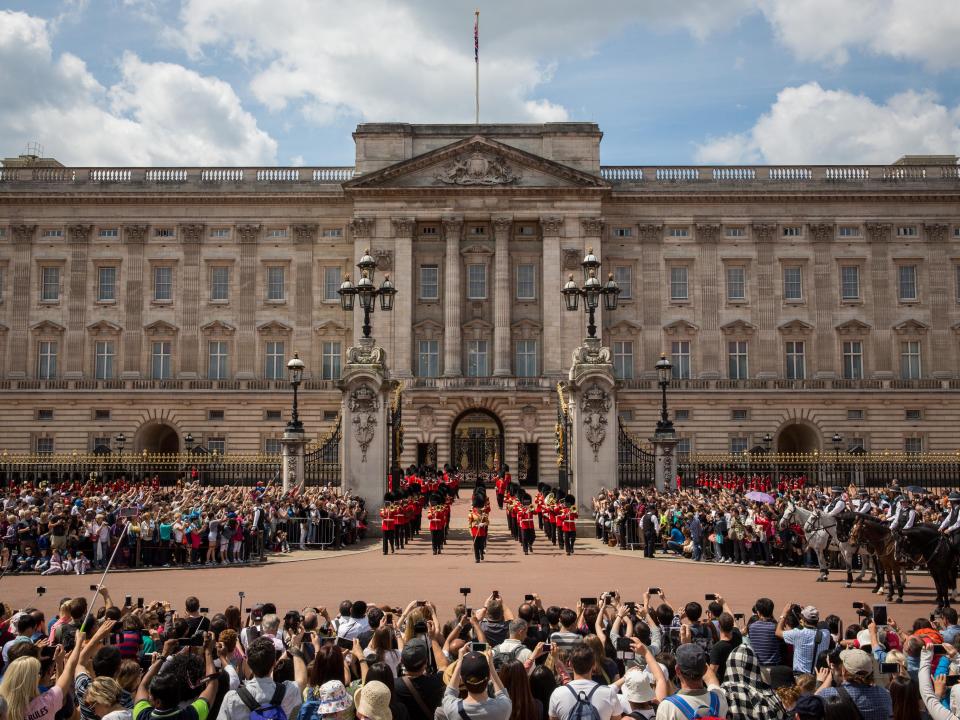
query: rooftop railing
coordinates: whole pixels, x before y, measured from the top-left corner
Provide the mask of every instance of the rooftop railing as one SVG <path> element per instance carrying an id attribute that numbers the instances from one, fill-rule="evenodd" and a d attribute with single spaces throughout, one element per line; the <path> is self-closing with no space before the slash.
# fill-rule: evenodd
<path id="1" fill-rule="evenodd" d="M 86 185 L 104 187 L 123 185 L 134 187 L 170 187 L 195 186 L 204 188 L 324 185 L 338 185 L 353 178 L 356 170 L 352 167 L 296 167 L 204 168 L 194 167 L 172 168 L 74 167 L 54 168 L 0 167 L 0 186 L 12 184 L 37 184 L 79 186 Z"/>
<path id="2" fill-rule="evenodd" d="M 817 184 L 822 183 L 842 185 L 871 184 L 923 183 L 960 180 L 960 165 L 804 165 L 794 166 L 601 166 L 600 176 L 614 185 L 655 186 L 660 189 L 681 185 L 736 184 L 753 185 Z"/>

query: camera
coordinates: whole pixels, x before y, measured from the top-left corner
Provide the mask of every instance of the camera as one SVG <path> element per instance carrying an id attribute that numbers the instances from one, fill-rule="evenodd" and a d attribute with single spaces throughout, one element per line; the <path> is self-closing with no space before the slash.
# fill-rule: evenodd
<path id="1" fill-rule="evenodd" d="M 132 605 L 132 596 L 127 595 L 125 598 L 124 607 L 131 607 Z"/>
<path id="2" fill-rule="evenodd" d="M 238 593 L 238 597 L 242 599 L 245 598 L 246 595 L 244 591 L 239 591 Z"/>
<path id="3" fill-rule="evenodd" d="M 488 648 L 487 643 L 479 642 L 471 642 L 471 652 L 486 652 Z"/>
<path id="4" fill-rule="evenodd" d="M 43 586 L 38 586 L 36 589 L 37 595 L 41 595 L 45 594 L 46 590 L 47 589 Z"/>
<path id="5" fill-rule="evenodd" d="M 202 614 L 208 614 L 209 612 L 209 608 L 202 607 L 200 608 L 199 609 L 199 613 Z"/>
<path id="6" fill-rule="evenodd" d="M 717 597 L 716 594 L 712 593 L 709 593 L 705 594 L 705 600 L 708 601 L 715 601 Z"/>
<path id="7" fill-rule="evenodd" d="M 426 622 L 422 620 L 415 622 L 413 627 L 415 634 L 424 634 L 428 632 L 428 627 Z"/>
<path id="8" fill-rule="evenodd" d="M 648 594 L 652 595 L 656 595 L 661 594 L 661 588 L 657 587 L 652 587 L 648 588 Z"/>
<path id="9" fill-rule="evenodd" d="M 879 672 L 882 674 L 899 674 L 900 670 L 900 665 L 897 663 L 889 663 L 885 662 L 883 663 L 879 663 Z"/>
<path id="10" fill-rule="evenodd" d="M 353 641 L 343 638 L 337 638 L 337 646 L 345 650 L 352 650 L 353 646 Z"/>
<path id="11" fill-rule="evenodd" d="M 93 592 L 97 592 L 99 588 L 98 587 L 96 584 L 93 584 L 89 585 L 89 590 Z"/>
<path id="12" fill-rule="evenodd" d="M 533 594 L 525 594 L 524 597 L 525 602 L 533 602 L 535 598 Z"/>
<path id="13" fill-rule="evenodd" d="M 632 643 L 630 638 L 624 637 L 618 637 L 616 641 L 616 650 L 620 652 L 632 650 Z"/>
<path id="14" fill-rule="evenodd" d="M 471 588 L 467 587 L 463 587 L 459 588 L 459 593 L 463 595 L 467 595 L 471 593 Z"/>
<path id="15" fill-rule="evenodd" d="M 138 597 L 137 600 L 137 606 L 140 610 L 144 608 L 144 598 L 142 597 Z"/>
<path id="16" fill-rule="evenodd" d="M 182 648 L 187 647 L 201 647 L 204 643 L 204 639 L 203 635 L 198 634 L 185 638 L 178 639 L 178 647 Z"/>

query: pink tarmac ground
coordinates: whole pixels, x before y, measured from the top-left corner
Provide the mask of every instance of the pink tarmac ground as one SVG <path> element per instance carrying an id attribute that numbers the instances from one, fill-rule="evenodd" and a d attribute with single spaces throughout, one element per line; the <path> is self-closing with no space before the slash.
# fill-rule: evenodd
<path id="1" fill-rule="evenodd" d="M 836 612 L 846 623 L 857 621 L 850 603 L 861 600 L 873 605 L 878 597 L 869 593 L 872 584 L 858 583 L 846 590 L 841 573 L 831 572 L 828 583 L 817 583 L 815 571 L 724 565 L 671 560 L 660 555 L 655 559 L 644 559 L 640 551 L 609 550 L 591 538 L 580 538 L 575 556 L 568 557 L 553 548 L 538 529 L 534 555 L 526 556 L 509 535 L 501 513 L 494 508 L 486 561 L 475 564 L 471 542 L 463 528 L 467 507 L 462 500 L 454 507 L 455 521 L 450 540 L 441 556 L 432 555 L 429 532 L 425 531 L 402 551 L 385 557 L 373 542 L 348 550 L 295 552 L 260 566 L 121 572 L 108 576 L 106 584 L 117 604 L 126 596 L 168 600 L 178 609 L 187 595 L 195 595 L 214 612 L 238 601 L 238 591 L 245 591 L 244 607 L 271 600 L 281 610 L 323 605 L 334 612 L 340 601 L 350 598 L 401 606 L 414 599 L 434 601 L 442 618 L 452 617 L 452 605 L 463 600 L 458 588 L 471 587 L 470 606 L 478 605 L 496 588 L 512 608 L 520 604 L 525 593 L 539 593 L 545 604 L 573 606 L 580 597 L 593 597 L 609 590 L 619 590 L 623 599 L 641 601 L 643 592 L 650 586 L 662 587 L 674 608 L 690 600 L 704 601 L 704 593 L 720 592 L 736 612 L 749 613 L 757 597 L 770 596 L 779 608 L 791 602 L 816 605 L 823 615 Z M 60 597 L 89 594 L 88 586 L 98 581 L 99 573 L 82 576 L 5 576 L 0 582 L 0 599 L 16 608 L 32 605 L 52 614 Z M 935 596 L 932 581 L 926 574 L 912 574 L 909 579 L 903 605 L 890 604 L 889 615 L 903 625 L 932 612 Z M 46 596 L 37 597 L 36 586 L 46 586 Z"/>

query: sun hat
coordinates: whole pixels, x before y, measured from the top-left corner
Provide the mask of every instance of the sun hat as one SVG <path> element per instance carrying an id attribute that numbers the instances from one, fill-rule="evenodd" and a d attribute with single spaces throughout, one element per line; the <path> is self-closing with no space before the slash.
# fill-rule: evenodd
<path id="1" fill-rule="evenodd" d="M 625 698 L 630 702 L 639 704 L 652 701 L 656 697 L 650 681 L 650 676 L 645 671 L 631 670 L 626 673 L 622 686 L 622 692 Z"/>
<path id="2" fill-rule="evenodd" d="M 815 606 L 809 605 L 801 609 L 801 615 L 803 619 L 809 623 L 815 623 L 819 621 L 819 611 Z"/>
<path id="3" fill-rule="evenodd" d="M 848 649 L 840 652 L 840 659 L 845 671 L 851 674 L 863 676 L 869 675 L 874 672 L 873 660 L 869 654 L 862 650 L 858 649 Z"/>
<path id="4" fill-rule="evenodd" d="M 353 699 L 347 692 L 342 682 L 337 680 L 332 680 L 321 685 L 317 693 L 316 698 L 318 701 L 317 713 L 322 715 L 331 714 L 346 710 L 353 706 Z"/>
<path id="5" fill-rule="evenodd" d="M 392 720 L 392 714 L 390 708 L 391 693 L 389 688 L 383 683 L 379 681 L 370 681 L 356 690 L 354 697 L 357 714 L 372 720 Z"/>

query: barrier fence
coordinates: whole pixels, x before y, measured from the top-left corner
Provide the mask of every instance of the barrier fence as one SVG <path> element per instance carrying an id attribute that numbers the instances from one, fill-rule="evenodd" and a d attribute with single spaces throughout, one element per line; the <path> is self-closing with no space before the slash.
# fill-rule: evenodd
<path id="1" fill-rule="evenodd" d="M 287 517 L 276 521 L 276 530 L 282 530 L 286 532 L 288 544 L 292 547 L 306 546 L 317 547 L 326 547 L 336 543 L 339 529 L 341 538 L 343 538 L 343 522 L 329 518 Z"/>
<path id="2" fill-rule="evenodd" d="M 874 488 L 887 488 L 896 480 L 900 487 L 915 486 L 933 490 L 960 487 L 960 453 L 882 453 L 698 455 L 682 456 L 677 465 L 682 487 L 689 488 L 743 483 L 749 489 L 760 481 L 773 491 L 781 487 L 816 486 L 822 487 L 834 485 Z"/>

